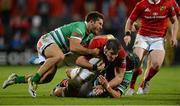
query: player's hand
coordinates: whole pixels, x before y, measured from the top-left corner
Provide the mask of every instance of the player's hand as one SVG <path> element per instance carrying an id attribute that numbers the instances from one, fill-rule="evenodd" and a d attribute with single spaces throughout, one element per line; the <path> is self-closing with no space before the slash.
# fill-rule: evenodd
<path id="1" fill-rule="evenodd" d="M 98 79 L 101 85 L 105 88 L 108 86 L 108 82 L 106 78 L 104 76 L 100 75 L 99 75 Z"/>
<path id="2" fill-rule="evenodd" d="M 105 63 L 102 61 L 98 63 L 97 66 L 97 70 L 100 71 L 104 70 L 105 68 Z"/>
<path id="3" fill-rule="evenodd" d="M 92 53 L 90 53 L 94 56 L 98 56 L 100 51 L 98 48 L 94 48 L 96 49 L 92 49 Z"/>
<path id="4" fill-rule="evenodd" d="M 132 26 L 132 32 L 137 32 L 139 28 L 138 23 L 136 22 L 134 22 Z"/>
<path id="5" fill-rule="evenodd" d="M 102 85 L 97 85 L 94 90 L 95 90 L 96 95 L 99 95 L 103 93 L 104 91 L 104 87 L 103 89 Z"/>
<path id="6" fill-rule="evenodd" d="M 125 41 L 126 46 L 130 44 L 131 40 L 131 36 L 130 35 L 126 35 L 124 38 L 124 43 Z"/>
<path id="7" fill-rule="evenodd" d="M 171 40 L 170 42 L 173 47 L 177 46 L 178 42 L 176 38 L 175 37 L 171 37 L 170 41 Z"/>

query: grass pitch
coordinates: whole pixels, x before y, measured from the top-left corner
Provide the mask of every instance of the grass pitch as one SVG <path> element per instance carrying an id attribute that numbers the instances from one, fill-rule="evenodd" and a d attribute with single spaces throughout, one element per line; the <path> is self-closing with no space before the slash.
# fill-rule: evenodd
<path id="1" fill-rule="evenodd" d="M 180 105 L 180 66 L 174 66 L 170 67 L 163 67 L 160 71 L 152 80 L 150 84 L 151 86 L 150 94 L 146 95 L 122 96 L 124 97 L 116 99 L 114 98 L 74 98 L 50 97 L 49 94 L 50 92 L 53 88 L 61 79 L 65 78 L 65 71 L 66 67 L 59 69 L 53 81 L 47 84 L 43 84 L 38 87 L 37 96 L 36 98 L 32 98 L 29 94 L 27 90 L 28 87 L 27 84 L 17 84 L 9 87 L 5 89 L 0 88 L 0 105 Z M 0 84 L 2 85 L 4 80 L 6 80 L 9 75 L 13 72 L 17 73 L 19 75 L 34 73 L 38 68 L 38 66 L 0 66 Z M 140 76 L 136 85 L 138 85 L 139 81 L 141 78 Z"/>

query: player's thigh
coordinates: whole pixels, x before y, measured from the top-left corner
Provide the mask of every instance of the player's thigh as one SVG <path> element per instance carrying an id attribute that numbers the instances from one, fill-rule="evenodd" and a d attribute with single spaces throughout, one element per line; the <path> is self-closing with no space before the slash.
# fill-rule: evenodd
<path id="1" fill-rule="evenodd" d="M 57 44 L 53 43 L 54 44 L 51 44 L 45 48 L 44 53 L 44 54 L 47 58 L 52 57 L 58 57 L 64 59 L 64 54 Z"/>
<path id="2" fill-rule="evenodd" d="M 146 50 L 142 48 L 138 47 L 135 47 L 133 51 L 139 58 L 141 62 L 144 56 L 145 56 Z"/>
<path id="3" fill-rule="evenodd" d="M 161 67 L 162 64 L 164 60 L 165 54 L 166 53 L 162 50 L 154 50 L 152 51 L 151 51 L 149 55 L 150 55 L 149 59 L 150 59 L 152 67 L 157 68 L 157 67 Z"/>

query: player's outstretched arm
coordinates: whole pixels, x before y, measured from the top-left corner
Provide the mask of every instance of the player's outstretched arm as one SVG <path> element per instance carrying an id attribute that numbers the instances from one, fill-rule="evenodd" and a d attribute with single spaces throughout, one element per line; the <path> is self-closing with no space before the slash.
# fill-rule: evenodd
<path id="1" fill-rule="evenodd" d="M 71 38 L 69 39 L 70 43 L 70 51 L 83 55 L 95 55 L 95 56 L 99 54 L 99 49 L 95 49 L 97 48 L 93 49 L 89 49 L 84 47 L 80 44 L 81 42 L 81 40 L 75 38 Z"/>

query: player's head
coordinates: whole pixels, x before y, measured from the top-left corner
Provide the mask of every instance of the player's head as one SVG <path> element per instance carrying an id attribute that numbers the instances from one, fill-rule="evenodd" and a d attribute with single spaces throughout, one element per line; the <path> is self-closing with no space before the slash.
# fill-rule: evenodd
<path id="1" fill-rule="evenodd" d="M 92 33 L 98 34 L 102 28 L 103 24 L 104 17 L 103 14 L 100 13 L 96 11 L 91 11 L 93 12 L 88 13 L 85 19 L 85 20 L 87 23 L 87 27 L 89 32 L 94 32 Z"/>
<path id="2" fill-rule="evenodd" d="M 121 45 L 118 39 L 109 39 L 104 47 L 104 53 L 106 56 L 108 61 L 114 61 L 118 55 L 119 51 L 119 50 L 121 47 Z"/>

